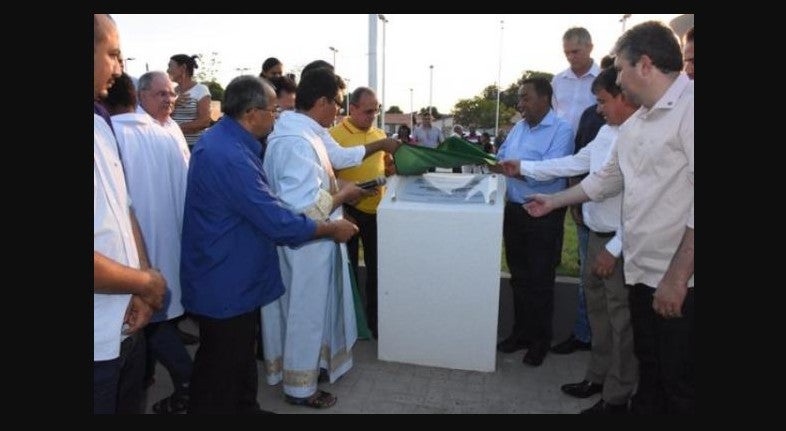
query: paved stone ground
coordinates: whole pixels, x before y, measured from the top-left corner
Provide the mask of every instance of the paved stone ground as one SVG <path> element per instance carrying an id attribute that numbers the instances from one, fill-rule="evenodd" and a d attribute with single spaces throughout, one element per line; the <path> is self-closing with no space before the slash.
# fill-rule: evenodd
<path id="1" fill-rule="evenodd" d="M 377 359 L 377 343 L 371 340 L 358 340 L 353 351 L 354 368 L 334 384 L 321 384 L 321 388 L 337 395 L 339 400 L 332 408 L 321 410 L 289 405 L 284 401 L 281 386 L 268 386 L 262 377 L 262 365 L 259 361 L 260 378 L 258 399 L 262 408 L 278 413 L 297 414 L 332 413 L 366 414 L 383 413 L 484 413 L 575 413 L 594 404 L 600 395 L 583 400 L 570 397 L 562 393 L 559 388 L 562 384 L 582 381 L 590 353 L 582 351 L 567 355 L 549 354 L 541 366 L 535 368 L 522 364 L 523 350 L 509 354 L 498 353 L 496 371 L 491 373 L 447 369 L 381 361 Z M 570 335 L 576 310 L 576 279 L 558 278 L 555 294 L 554 336 L 553 345 Z M 512 296 L 507 278 L 500 279 L 499 339 L 506 337 L 512 326 Z M 148 390 L 147 413 L 152 403 L 170 394 L 173 387 L 166 371 L 159 363 L 156 372 L 156 383 Z M 183 328 L 192 333 L 198 333 L 193 321 L 180 322 Z M 188 346 L 192 356 L 197 346 Z"/>

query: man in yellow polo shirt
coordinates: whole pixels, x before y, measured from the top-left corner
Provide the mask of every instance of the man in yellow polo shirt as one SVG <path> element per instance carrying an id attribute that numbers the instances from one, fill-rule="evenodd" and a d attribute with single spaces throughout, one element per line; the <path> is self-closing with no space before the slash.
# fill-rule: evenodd
<path id="1" fill-rule="evenodd" d="M 365 295 L 367 300 L 365 308 L 369 326 L 375 339 L 378 337 L 377 322 L 377 225 L 376 215 L 377 208 L 385 191 L 385 186 L 379 186 L 377 194 L 362 198 L 353 205 L 344 204 L 344 217 L 354 221 L 360 231 L 359 235 L 354 236 L 347 244 L 352 267 L 357 280 L 359 238 L 363 242 L 366 271 Z M 369 143 L 386 138 L 385 132 L 374 125 L 379 109 L 379 102 L 373 89 L 366 87 L 359 87 L 350 95 L 349 106 L 349 116 L 344 118 L 340 123 L 330 129 L 330 134 L 343 147 L 352 147 Z M 338 171 L 336 176 L 342 180 L 355 182 L 370 180 L 386 174 L 386 161 L 392 161 L 392 155 L 381 150 L 364 159 L 360 165 Z"/>

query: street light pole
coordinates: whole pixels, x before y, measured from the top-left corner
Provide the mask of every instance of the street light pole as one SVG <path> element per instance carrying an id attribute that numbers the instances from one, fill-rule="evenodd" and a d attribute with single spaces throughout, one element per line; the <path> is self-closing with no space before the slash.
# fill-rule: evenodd
<path id="1" fill-rule="evenodd" d="M 346 110 L 344 115 L 345 117 L 349 115 L 349 110 L 350 98 L 352 93 L 350 85 L 350 79 L 348 78 L 343 78 L 344 82 L 345 80 L 346 86 L 348 91 L 346 97 L 345 95 L 346 103 Z"/>
<path id="2" fill-rule="evenodd" d="M 241 75 L 245 74 L 246 70 L 247 71 L 251 69 L 248 67 L 239 67 L 235 69 L 236 71 L 240 72 Z"/>
<path id="3" fill-rule="evenodd" d="M 429 114 L 430 118 L 432 116 L 433 94 L 433 65 L 429 65 L 430 71 L 430 76 L 429 97 Z"/>
<path id="4" fill-rule="evenodd" d="M 504 20 L 500 20 L 500 37 L 499 58 L 498 71 L 497 90 L 496 111 L 495 132 L 495 136 L 498 136 L 500 109 L 501 78 L 502 54 L 502 47 L 504 24 Z"/>
<path id="5" fill-rule="evenodd" d="M 413 120 L 414 111 L 413 98 L 413 88 L 409 88 L 410 94 L 410 131 L 413 131 L 414 127 Z"/>
<path id="6" fill-rule="evenodd" d="M 383 14 L 378 14 L 378 18 L 383 22 L 382 47 L 382 94 L 381 101 L 380 118 L 382 129 L 385 133 L 387 135 L 385 124 L 385 112 L 386 106 L 385 102 L 386 94 L 385 84 L 386 76 L 386 65 L 385 61 L 386 47 L 386 25 L 388 21 Z"/>
<path id="7" fill-rule="evenodd" d="M 124 59 L 124 72 L 130 76 L 132 74 L 130 74 L 128 66 L 129 66 L 129 62 L 134 60 L 137 58 L 133 57 L 128 57 Z"/>
<path id="8" fill-rule="evenodd" d="M 622 24 L 622 33 L 625 33 L 626 29 L 626 25 L 627 19 L 631 18 L 631 14 L 624 14 L 620 20 L 619 20 Z"/>
<path id="9" fill-rule="evenodd" d="M 336 65 L 336 54 L 338 51 L 335 47 L 331 46 L 329 46 L 329 48 L 333 53 L 333 67 L 335 71 Z"/>

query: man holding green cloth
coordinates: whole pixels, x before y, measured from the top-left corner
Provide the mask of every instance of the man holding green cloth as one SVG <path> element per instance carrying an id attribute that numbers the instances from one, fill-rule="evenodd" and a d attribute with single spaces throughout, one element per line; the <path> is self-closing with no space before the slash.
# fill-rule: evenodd
<path id="1" fill-rule="evenodd" d="M 385 186 L 379 186 L 376 194 L 364 197 L 351 204 L 344 204 L 344 217 L 355 222 L 360 231 L 359 236 L 355 236 L 346 244 L 352 268 L 357 281 L 359 253 L 359 240 L 362 240 L 366 273 L 365 291 L 366 303 L 365 309 L 368 324 L 374 338 L 378 338 L 377 319 L 377 208 L 385 191 Z M 359 87 L 350 95 L 349 106 L 349 116 L 344 118 L 340 123 L 330 129 L 331 136 L 344 148 L 355 147 L 386 138 L 385 132 L 374 125 L 380 104 L 373 89 L 366 87 Z M 360 182 L 386 175 L 385 162 L 393 159 L 389 153 L 379 151 L 364 159 L 360 165 L 339 170 L 336 174 L 338 178 L 347 181 Z"/>

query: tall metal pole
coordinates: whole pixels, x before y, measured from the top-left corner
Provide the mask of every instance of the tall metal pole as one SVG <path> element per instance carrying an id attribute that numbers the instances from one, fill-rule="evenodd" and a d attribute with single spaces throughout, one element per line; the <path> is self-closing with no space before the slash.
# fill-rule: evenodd
<path id="1" fill-rule="evenodd" d="M 409 88 L 410 94 L 410 131 L 413 131 L 414 127 L 413 120 L 414 109 L 413 100 L 413 88 Z"/>
<path id="2" fill-rule="evenodd" d="M 134 60 L 137 58 L 133 57 L 126 57 L 124 61 L 124 72 L 130 76 L 131 74 L 129 71 L 129 62 Z"/>
<path id="3" fill-rule="evenodd" d="M 347 88 L 348 91 L 346 97 L 345 95 L 346 103 L 346 110 L 344 116 L 348 116 L 349 114 L 349 109 L 351 93 L 350 80 L 349 78 L 343 78 L 346 84 Z"/>
<path id="4" fill-rule="evenodd" d="M 433 96 L 433 65 L 429 65 L 430 71 L 430 77 L 429 96 L 429 116 L 432 116 Z"/>
<path id="5" fill-rule="evenodd" d="M 495 132 L 495 136 L 498 136 L 500 109 L 501 78 L 502 54 L 502 47 L 504 24 L 504 20 L 500 20 L 500 36 L 499 59 L 498 69 L 497 90 L 496 111 Z"/>
<path id="6" fill-rule="evenodd" d="M 338 51 L 339 50 L 332 46 L 329 46 L 329 48 L 333 53 L 333 67 L 335 71 L 336 65 L 336 54 Z"/>
<path id="7" fill-rule="evenodd" d="M 386 76 L 386 65 L 385 61 L 386 55 L 386 25 L 388 21 L 383 14 L 378 14 L 379 19 L 383 21 L 382 42 L 382 95 L 381 99 L 380 120 L 382 130 L 387 134 L 385 122 L 385 118 L 386 102 L 385 104 L 386 94 L 385 84 Z"/>
<path id="8" fill-rule="evenodd" d="M 376 91 L 378 90 L 377 85 L 377 28 L 378 18 L 376 14 L 368 14 L 369 30 L 369 54 L 368 67 L 369 73 L 368 86 Z"/>
<path id="9" fill-rule="evenodd" d="M 625 33 L 626 29 L 626 25 L 627 19 L 631 18 L 631 14 L 624 14 L 620 20 L 619 20 L 622 24 L 622 33 Z"/>

